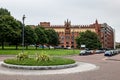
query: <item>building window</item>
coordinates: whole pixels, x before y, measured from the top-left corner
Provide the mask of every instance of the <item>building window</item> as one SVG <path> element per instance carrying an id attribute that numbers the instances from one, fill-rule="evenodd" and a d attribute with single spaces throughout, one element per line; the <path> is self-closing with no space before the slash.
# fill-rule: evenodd
<path id="1" fill-rule="evenodd" d="M 66 39 L 70 39 L 70 36 L 66 36 Z"/>
<path id="2" fill-rule="evenodd" d="M 59 37 L 63 40 L 64 38 L 64 36 Z"/>
<path id="3" fill-rule="evenodd" d="M 69 44 L 69 42 L 66 42 L 66 44 Z"/>
<path id="4" fill-rule="evenodd" d="M 72 36 L 72 40 L 74 40 L 74 36 Z"/>
<path id="5" fill-rule="evenodd" d="M 64 45 L 60 46 L 63 48 L 64 48 Z"/>
<path id="6" fill-rule="evenodd" d="M 74 44 L 74 42 L 71 42 L 71 44 Z"/>
<path id="7" fill-rule="evenodd" d="M 69 45 L 65 46 L 68 47 L 69 47 Z"/>
<path id="8" fill-rule="evenodd" d="M 72 45 L 71 48 L 74 48 L 74 45 Z"/>

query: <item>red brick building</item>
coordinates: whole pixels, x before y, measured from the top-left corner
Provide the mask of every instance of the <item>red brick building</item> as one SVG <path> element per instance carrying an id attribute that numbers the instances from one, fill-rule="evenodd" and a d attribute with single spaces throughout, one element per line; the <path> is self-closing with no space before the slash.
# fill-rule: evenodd
<path id="1" fill-rule="evenodd" d="M 106 24 L 107 23 L 99 24 L 97 20 L 96 19 L 95 23 L 88 25 L 71 25 L 71 21 L 68 21 L 68 20 L 64 22 L 64 25 L 51 25 L 50 22 L 40 22 L 40 26 L 46 27 L 44 28 L 47 29 L 53 29 L 59 34 L 59 38 L 60 44 L 58 45 L 65 48 L 68 47 L 74 48 L 72 47 L 76 48 L 77 45 L 75 39 L 79 34 L 81 32 L 85 32 L 83 31 L 89 30 L 94 32 L 97 33 L 97 34 L 99 37 L 102 44 L 102 48 L 114 48 L 114 32 L 113 28 Z"/>

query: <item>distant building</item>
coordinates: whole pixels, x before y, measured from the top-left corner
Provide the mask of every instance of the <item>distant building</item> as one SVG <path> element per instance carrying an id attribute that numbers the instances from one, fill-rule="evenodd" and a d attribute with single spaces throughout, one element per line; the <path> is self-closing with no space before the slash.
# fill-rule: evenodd
<path id="1" fill-rule="evenodd" d="M 74 48 L 72 47 L 76 48 L 77 46 L 75 39 L 79 34 L 81 32 L 86 32 L 84 31 L 89 30 L 96 33 L 98 36 L 102 44 L 102 48 L 114 48 L 114 32 L 113 28 L 106 24 L 107 23 L 99 24 L 97 20 L 96 19 L 95 23 L 88 25 L 71 25 L 71 21 L 68 21 L 68 20 L 64 22 L 64 25 L 50 25 L 50 22 L 40 22 L 40 23 L 39 25 L 44 27 L 46 29 L 53 29 L 59 34 L 59 38 L 60 44 L 58 45 L 64 48 L 69 47 Z"/>
<path id="2" fill-rule="evenodd" d="M 116 48 L 120 48 L 120 42 L 115 42 L 115 46 Z"/>

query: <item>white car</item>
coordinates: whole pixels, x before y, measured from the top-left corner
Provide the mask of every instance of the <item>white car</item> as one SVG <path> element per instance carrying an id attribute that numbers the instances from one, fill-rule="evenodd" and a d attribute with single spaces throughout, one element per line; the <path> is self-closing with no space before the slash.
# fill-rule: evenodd
<path id="1" fill-rule="evenodd" d="M 112 56 L 113 55 L 113 51 L 111 50 L 109 50 L 105 52 L 104 55 L 105 56 Z"/>
<path id="2" fill-rule="evenodd" d="M 91 54 L 91 51 L 89 50 L 81 50 L 79 55 L 86 55 Z"/>

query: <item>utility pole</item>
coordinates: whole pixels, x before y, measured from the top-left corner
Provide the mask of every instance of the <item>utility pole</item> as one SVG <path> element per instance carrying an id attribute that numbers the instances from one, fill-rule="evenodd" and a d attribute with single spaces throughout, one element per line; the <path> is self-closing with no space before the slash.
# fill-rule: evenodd
<path id="1" fill-rule="evenodd" d="M 22 20 L 23 21 L 22 28 L 22 51 L 24 54 L 24 25 L 25 27 L 24 23 L 25 17 L 26 19 L 25 15 L 23 15 Z"/>

